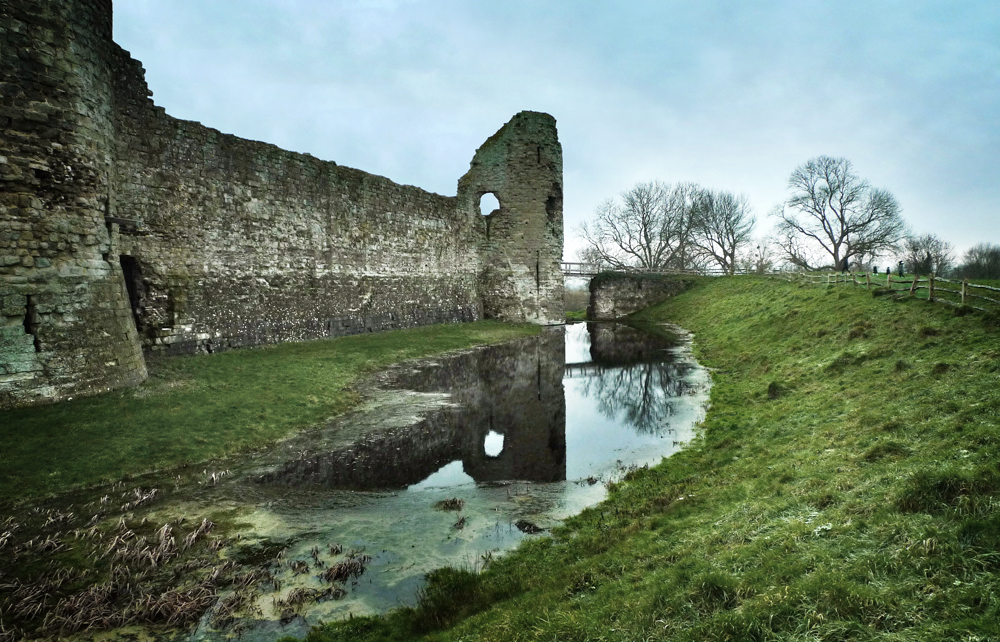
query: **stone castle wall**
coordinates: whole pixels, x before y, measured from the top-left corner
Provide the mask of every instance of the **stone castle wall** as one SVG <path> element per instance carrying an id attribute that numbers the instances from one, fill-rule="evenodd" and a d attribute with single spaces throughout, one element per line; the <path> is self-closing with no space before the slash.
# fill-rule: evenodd
<path id="1" fill-rule="evenodd" d="M 143 350 L 182 353 L 324 337 L 486 317 L 547 323 L 561 320 L 562 164 L 554 118 L 530 111 L 518 114 L 480 148 L 455 197 L 442 196 L 306 155 L 221 133 L 197 123 L 172 118 L 152 102 L 141 64 L 112 42 L 110 0 L 11 0 L 0 7 L 0 122 L 5 130 L 0 146 L 0 407 L 64 398 L 136 383 L 145 377 Z M 499 195 L 501 210 L 486 218 L 479 214 L 479 198 L 488 191 Z"/>
<path id="2" fill-rule="evenodd" d="M 115 102 L 116 146 L 114 215 L 129 222 L 118 225 L 117 248 L 137 272 L 138 328 L 146 347 L 176 351 L 213 350 L 278 341 L 310 339 L 438 322 L 474 320 L 483 316 L 475 282 L 478 266 L 476 219 L 456 207 L 456 200 L 260 142 L 245 140 L 166 115 L 149 100 L 141 66 L 121 51 L 115 61 Z"/>

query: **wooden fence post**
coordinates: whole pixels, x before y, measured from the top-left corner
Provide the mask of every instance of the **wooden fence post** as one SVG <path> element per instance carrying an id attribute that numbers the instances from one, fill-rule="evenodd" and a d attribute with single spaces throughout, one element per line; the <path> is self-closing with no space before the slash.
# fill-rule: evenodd
<path id="1" fill-rule="evenodd" d="M 964 278 L 962 283 L 961 296 L 961 303 L 963 306 L 966 305 L 966 299 L 968 282 L 968 278 Z"/>
<path id="2" fill-rule="evenodd" d="M 871 288 L 871 273 L 866 272 L 866 289 L 870 290 Z"/>
<path id="3" fill-rule="evenodd" d="M 929 286 L 928 301 L 934 301 L 934 274 L 932 273 L 928 276 L 929 282 Z"/>
<path id="4" fill-rule="evenodd" d="M 915 290 L 918 282 L 919 277 L 915 274 L 914 274 L 910 290 L 909 293 L 911 297 L 915 294 Z"/>

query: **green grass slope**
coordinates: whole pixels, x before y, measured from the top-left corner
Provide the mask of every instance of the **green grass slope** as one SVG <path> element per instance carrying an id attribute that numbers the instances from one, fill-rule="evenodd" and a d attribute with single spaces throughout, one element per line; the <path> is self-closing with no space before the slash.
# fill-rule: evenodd
<path id="1" fill-rule="evenodd" d="M 774 280 L 738 277 L 713 280 L 639 315 L 646 321 L 670 321 L 694 331 L 698 359 L 715 370 L 710 410 L 700 442 L 653 469 L 637 471 L 613 488 L 607 501 L 568 521 L 552 538 L 538 539 L 496 562 L 483 574 L 447 569 L 434 573 L 418 608 L 316 628 L 309 641 L 383 639 L 478 640 L 1000 640 L 1000 332 L 980 315 L 957 317 L 946 306 L 873 297 L 860 288 L 793 285 Z"/>
<path id="2" fill-rule="evenodd" d="M 351 386 L 362 377 L 389 364 L 448 351 L 513 339 L 538 332 L 538 326 L 483 321 L 465 324 L 446 324 L 382 333 L 230 351 L 221 354 L 161 359 L 152 363 L 150 379 L 139 387 L 56 404 L 0 412 L 0 502 L 11 502 L 140 473 L 194 463 L 262 446 L 343 412 L 359 402 Z"/>

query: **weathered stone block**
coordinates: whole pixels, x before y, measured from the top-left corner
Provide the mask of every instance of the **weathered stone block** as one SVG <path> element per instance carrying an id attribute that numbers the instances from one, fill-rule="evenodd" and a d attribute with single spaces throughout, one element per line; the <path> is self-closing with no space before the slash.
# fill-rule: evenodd
<path id="1" fill-rule="evenodd" d="M 623 273 L 612 275 L 601 275 L 591 281 L 590 292 L 591 296 L 587 315 L 589 319 L 597 320 L 618 319 L 665 300 L 685 290 L 690 282 L 690 277 L 628 274 Z"/>

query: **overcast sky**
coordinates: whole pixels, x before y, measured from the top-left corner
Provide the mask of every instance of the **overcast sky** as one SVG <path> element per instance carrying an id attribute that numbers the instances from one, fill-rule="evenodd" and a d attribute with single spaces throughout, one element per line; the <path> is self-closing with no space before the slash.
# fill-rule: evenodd
<path id="1" fill-rule="evenodd" d="M 144 64 L 154 101 L 170 114 L 246 138 L 260 140 L 452 196 L 477 147 L 519 110 L 545 111 L 556 117 L 564 156 L 566 259 L 573 259 L 579 246 L 574 228 L 604 200 L 643 180 L 688 181 L 748 195 L 764 230 L 772 225 L 767 212 L 787 196 L 786 179 L 797 165 L 817 155 L 847 156 L 863 178 L 894 193 L 915 233 L 935 233 L 962 250 L 980 241 L 1000 242 L 1000 2 L 989 1 L 668 1 L 495 0 L 491 2 L 420 0 L 116 0 L 115 40 Z"/>

